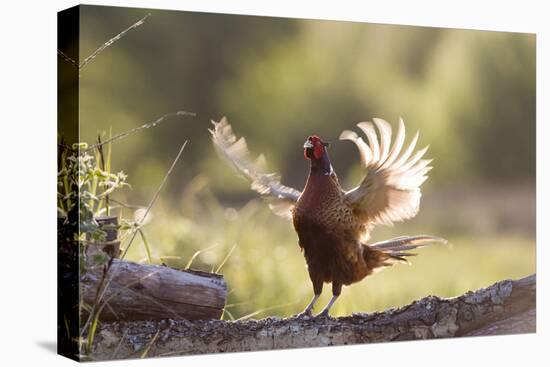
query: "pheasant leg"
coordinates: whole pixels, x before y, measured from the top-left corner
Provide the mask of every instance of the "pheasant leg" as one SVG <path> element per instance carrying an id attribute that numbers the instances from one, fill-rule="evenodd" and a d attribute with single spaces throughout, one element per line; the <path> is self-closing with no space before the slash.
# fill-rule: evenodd
<path id="1" fill-rule="evenodd" d="M 325 307 L 316 317 L 328 317 L 330 309 L 336 300 L 339 296 L 334 295 L 330 300 L 328 304 Z"/>
<path id="2" fill-rule="evenodd" d="M 304 311 L 296 315 L 296 317 L 306 317 L 304 316 L 311 317 L 312 315 L 312 311 L 316 302 L 320 296 L 320 294 L 316 294 L 308 305 L 304 310 Z"/>
<path id="3" fill-rule="evenodd" d="M 329 317 L 329 312 L 332 306 L 340 295 L 341 293 L 342 288 L 342 284 L 333 281 L 332 286 L 333 297 L 331 298 L 329 302 L 325 307 L 316 317 Z"/>

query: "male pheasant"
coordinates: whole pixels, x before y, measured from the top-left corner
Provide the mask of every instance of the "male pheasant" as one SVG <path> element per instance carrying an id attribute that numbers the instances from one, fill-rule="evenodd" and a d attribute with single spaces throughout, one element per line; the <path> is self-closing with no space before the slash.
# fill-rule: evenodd
<path id="1" fill-rule="evenodd" d="M 270 206 L 276 214 L 292 219 L 300 247 L 303 251 L 315 295 L 300 316 L 311 316 L 313 308 L 322 291 L 323 283 L 332 283 L 333 297 L 319 315 L 328 316 L 330 309 L 341 292 L 342 286 L 358 282 L 375 271 L 398 262 L 407 262 L 406 257 L 414 255 L 408 251 L 433 243 L 446 243 L 443 238 L 428 235 L 404 236 L 368 245 L 371 229 L 378 224 L 388 225 L 414 217 L 418 213 L 421 194 L 420 188 L 431 168 L 431 160 L 422 158 L 429 147 L 414 151 L 419 137 L 418 132 L 404 150 L 405 127 L 401 118 L 394 142 L 391 142 L 392 130 L 390 123 L 376 117 L 372 122 L 362 122 L 357 125 L 367 138 L 367 143 L 353 131 L 342 131 L 340 140 L 351 140 L 356 144 L 359 151 L 364 177 L 358 186 L 347 192 L 341 187 L 328 155 L 328 144 L 316 135 L 309 136 L 304 144 L 304 157 L 310 161 L 310 173 L 302 192 L 281 184 L 278 175 L 266 172 L 263 154 L 254 163 L 250 158 L 244 138 L 237 139 L 225 117 L 219 122 L 213 122 L 215 128 L 210 130 L 215 149 L 244 176 L 250 180 L 252 189 L 268 199 Z"/>

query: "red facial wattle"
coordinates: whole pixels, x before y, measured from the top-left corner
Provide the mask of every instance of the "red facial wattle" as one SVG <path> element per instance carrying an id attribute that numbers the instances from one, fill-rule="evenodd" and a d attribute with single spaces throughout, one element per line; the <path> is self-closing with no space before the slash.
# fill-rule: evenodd
<path id="1" fill-rule="evenodd" d="M 323 156 L 324 152 L 324 146 L 320 143 L 318 143 L 314 145 L 313 152 L 315 159 L 319 159 Z"/>
<path id="2" fill-rule="evenodd" d="M 304 157 L 307 159 L 314 159 L 318 160 L 321 159 L 324 153 L 325 146 L 329 145 L 324 143 L 318 136 L 314 135 L 308 138 L 304 144 Z"/>

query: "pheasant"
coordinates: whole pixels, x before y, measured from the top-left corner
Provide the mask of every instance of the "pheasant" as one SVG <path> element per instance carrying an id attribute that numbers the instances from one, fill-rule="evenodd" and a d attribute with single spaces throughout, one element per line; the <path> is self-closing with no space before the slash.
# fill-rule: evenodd
<path id="1" fill-rule="evenodd" d="M 245 139 L 235 137 L 231 126 L 225 117 L 219 122 L 212 121 L 214 128 L 210 130 L 213 143 L 218 153 L 230 163 L 237 171 L 251 182 L 251 188 L 266 199 L 274 213 L 292 220 L 298 239 L 299 246 L 303 252 L 315 296 L 299 316 L 311 317 L 313 308 L 322 292 L 324 283 L 332 283 L 332 298 L 318 316 L 328 316 L 331 308 L 340 295 L 343 286 L 358 282 L 376 271 L 400 262 L 408 262 L 406 257 L 415 255 L 411 250 L 434 243 L 446 243 L 446 239 L 428 235 L 404 236 L 368 245 L 370 233 L 375 225 L 390 225 L 413 217 L 418 213 L 421 194 L 420 186 L 427 178 L 427 174 L 431 169 L 431 160 L 422 159 L 429 147 L 414 151 L 419 137 L 418 131 L 404 151 L 405 126 L 401 118 L 395 139 L 392 145 L 392 126 L 384 120 L 376 118 L 371 122 L 361 122 L 357 125 L 367 138 L 367 142 L 355 132 L 346 130 L 341 133 L 339 139 L 353 141 L 358 148 L 364 177 L 358 186 L 347 192 L 343 189 L 331 164 L 328 153 L 329 144 L 316 135 L 309 136 L 303 146 L 305 159 L 310 160 L 310 171 L 303 192 L 281 184 L 278 174 L 267 172 L 263 154 L 254 162 L 250 156 Z"/>

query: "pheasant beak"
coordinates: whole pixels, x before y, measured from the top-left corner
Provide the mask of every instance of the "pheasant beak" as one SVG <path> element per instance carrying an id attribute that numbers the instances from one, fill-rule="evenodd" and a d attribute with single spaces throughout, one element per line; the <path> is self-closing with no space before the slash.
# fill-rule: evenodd
<path id="1" fill-rule="evenodd" d="M 313 148 L 314 146 L 312 142 L 308 139 L 309 140 L 306 140 L 303 147 L 305 148 L 303 149 Z"/>

